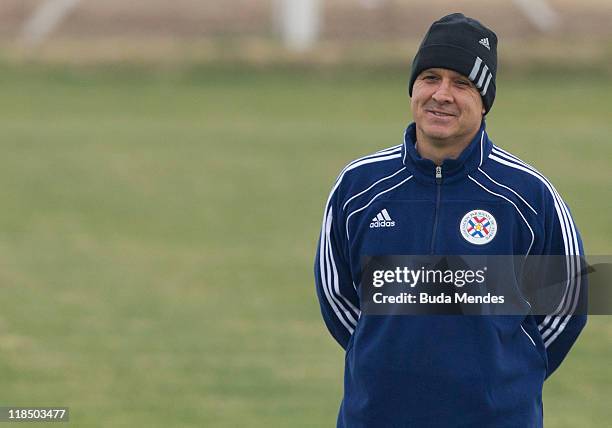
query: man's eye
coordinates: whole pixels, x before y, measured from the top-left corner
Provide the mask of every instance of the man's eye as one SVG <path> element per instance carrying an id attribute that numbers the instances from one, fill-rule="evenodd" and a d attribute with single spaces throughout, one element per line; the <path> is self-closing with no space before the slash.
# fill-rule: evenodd
<path id="1" fill-rule="evenodd" d="M 429 76 L 425 76 L 424 75 L 423 80 L 436 80 L 436 76 L 430 75 Z"/>
<path id="2" fill-rule="evenodd" d="M 457 84 L 461 86 L 469 86 L 469 82 L 462 80 L 458 81 L 457 80 Z"/>

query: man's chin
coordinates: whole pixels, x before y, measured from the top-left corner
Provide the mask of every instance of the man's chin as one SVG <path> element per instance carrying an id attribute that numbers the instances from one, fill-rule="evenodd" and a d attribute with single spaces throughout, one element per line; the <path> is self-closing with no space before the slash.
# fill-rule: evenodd
<path id="1" fill-rule="evenodd" d="M 426 127 L 423 131 L 426 136 L 431 139 L 436 140 L 444 140 L 452 137 L 453 133 L 450 127 L 432 126 L 434 127 Z"/>

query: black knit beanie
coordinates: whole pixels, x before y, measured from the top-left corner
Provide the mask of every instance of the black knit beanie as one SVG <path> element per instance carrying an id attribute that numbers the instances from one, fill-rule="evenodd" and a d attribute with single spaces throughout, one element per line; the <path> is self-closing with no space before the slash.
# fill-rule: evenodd
<path id="1" fill-rule="evenodd" d="M 428 68 L 443 68 L 453 70 L 469 78 L 479 90 L 484 104 L 485 114 L 489 112 L 494 101 L 496 91 L 497 51 L 497 37 L 495 33 L 484 26 L 479 22 L 460 13 L 452 13 L 433 23 L 425 36 L 413 61 L 412 70 L 409 86 L 409 92 L 411 97 L 414 83 L 419 74 Z"/>

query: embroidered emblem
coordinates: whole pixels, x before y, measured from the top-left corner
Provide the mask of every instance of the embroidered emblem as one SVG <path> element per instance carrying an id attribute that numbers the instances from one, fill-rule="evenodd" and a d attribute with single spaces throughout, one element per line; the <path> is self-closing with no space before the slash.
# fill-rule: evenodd
<path id="1" fill-rule="evenodd" d="M 465 240 L 473 244 L 482 245 L 489 243 L 495 237 L 497 230 L 497 222 L 492 214 L 483 210 L 473 210 L 464 215 L 460 223 L 460 231 Z"/>
<path id="2" fill-rule="evenodd" d="M 489 50 L 491 50 L 488 38 L 484 38 L 480 40 L 479 43 L 485 47 Z"/>

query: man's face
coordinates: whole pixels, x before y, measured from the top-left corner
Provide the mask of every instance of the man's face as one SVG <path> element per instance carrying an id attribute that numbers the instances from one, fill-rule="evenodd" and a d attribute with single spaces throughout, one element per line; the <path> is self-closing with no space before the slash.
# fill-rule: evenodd
<path id="1" fill-rule="evenodd" d="M 454 71 L 440 68 L 432 68 L 424 71 L 418 76 L 413 86 L 411 104 L 412 114 L 418 130 L 432 142 L 442 144 L 446 143 L 450 144 L 470 138 L 476 133 L 480 126 L 484 112 L 483 104 L 479 91 L 468 78 Z"/>

